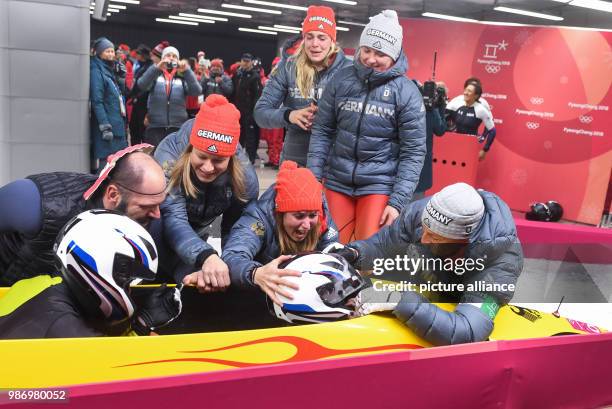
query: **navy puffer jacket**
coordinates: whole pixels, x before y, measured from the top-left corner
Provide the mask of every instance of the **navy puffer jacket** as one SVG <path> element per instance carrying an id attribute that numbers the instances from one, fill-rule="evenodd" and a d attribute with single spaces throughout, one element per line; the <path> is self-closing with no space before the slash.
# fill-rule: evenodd
<path id="1" fill-rule="evenodd" d="M 238 220 L 243 210 L 248 203 L 257 199 L 259 191 L 259 186 L 256 173 L 241 147 L 238 144 L 237 157 L 244 168 L 247 202 L 240 201 L 233 193 L 231 177 L 227 171 L 210 183 L 195 182 L 199 192 L 196 198 L 188 197 L 182 188 L 176 188 L 169 192 L 167 197 L 160 207 L 163 216 L 164 236 L 166 241 L 177 255 L 179 255 L 184 264 L 195 267 L 201 266 L 203 256 L 212 253 L 212 247 L 206 240 L 208 235 L 206 229 L 217 217 L 222 216 L 221 230 L 222 240 L 222 245 L 224 245 L 232 225 Z M 169 178 L 175 163 L 189 144 L 189 138 L 194 120 L 187 120 L 178 131 L 167 136 L 156 149 L 154 156 Z"/>
<path id="2" fill-rule="evenodd" d="M 508 303 L 514 295 L 514 289 L 523 267 L 523 253 L 512 214 L 505 202 L 494 193 L 479 190 L 486 210 L 480 223 L 470 234 L 469 241 L 462 258 L 466 260 L 473 260 L 477 268 L 464 271 L 444 272 L 421 270 L 406 275 L 413 282 L 437 281 L 464 285 L 465 291 L 457 295 L 459 303 L 454 311 L 444 311 L 418 293 L 410 291 L 404 292 L 401 301 L 394 311 L 395 315 L 416 333 L 436 345 L 443 345 L 486 340 L 493 329 L 493 320 L 499 307 Z M 418 259 L 423 253 L 412 252 L 418 250 L 423 232 L 421 216 L 428 201 L 428 197 L 410 204 L 393 224 L 382 229 L 367 240 L 354 242 L 349 245 L 359 251 L 357 267 L 366 270 L 373 268 L 376 259 L 392 259 L 399 255 L 408 255 Z M 499 284 L 499 290 L 482 290 L 488 286 L 492 287 Z"/>
<path id="3" fill-rule="evenodd" d="M 319 179 L 325 178 L 325 186 L 334 191 L 352 196 L 382 194 L 390 196 L 388 204 L 400 211 L 409 203 L 418 182 L 426 151 L 425 138 L 425 110 L 419 89 L 405 75 L 408 65 L 407 59 L 402 51 L 396 63 L 386 72 L 377 72 L 361 64 L 357 55 L 352 66 L 345 68 L 336 74 L 324 91 L 313 126 L 307 165 Z"/>
<path id="4" fill-rule="evenodd" d="M 332 77 L 341 69 L 350 65 L 350 61 L 345 56 L 343 52 L 339 51 L 330 67 L 316 74 L 311 92 L 306 98 L 302 96 L 296 83 L 296 66 L 294 57 L 283 58 L 278 65 L 276 70 L 269 78 L 255 107 L 254 114 L 255 120 L 261 128 L 287 128 L 282 154 L 282 160 L 293 160 L 301 166 L 306 166 L 306 159 L 310 138 L 310 132 L 304 131 L 296 125 L 288 123 L 285 119 L 285 111 L 302 109 L 309 106 L 313 100 L 317 100 Z"/>
<path id="5" fill-rule="evenodd" d="M 281 255 L 278 240 L 274 215 L 276 191 L 275 185 L 271 185 L 258 200 L 250 204 L 244 211 L 242 216 L 233 226 L 226 244 L 223 249 L 222 258 L 229 267 L 232 286 L 243 288 L 248 288 L 257 286 L 251 281 L 251 273 L 254 268 L 259 267 L 268 263 Z M 330 244 L 338 241 L 338 232 L 324 200 L 324 208 L 327 224 L 327 228 L 320 237 L 316 250 L 322 250 Z"/>

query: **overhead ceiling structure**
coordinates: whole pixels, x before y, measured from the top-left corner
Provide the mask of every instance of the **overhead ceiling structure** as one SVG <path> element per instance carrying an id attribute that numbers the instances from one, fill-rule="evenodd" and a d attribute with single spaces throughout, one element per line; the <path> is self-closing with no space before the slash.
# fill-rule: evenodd
<path id="1" fill-rule="evenodd" d="M 401 18 L 436 18 L 514 25 L 518 24 L 575 27 L 606 30 L 612 30 L 612 2 L 598 0 L 372 0 L 317 0 L 307 4 L 327 5 L 334 8 L 339 32 L 360 32 L 370 16 L 374 15 L 386 8 L 396 10 Z M 110 0 L 108 21 L 127 24 L 166 25 L 179 25 L 186 28 L 227 33 L 229 35 L 241 35 L 269 37 L 285 33 L 298 32 L 306 10 L 305 2 L 301 0 L 266 1 L 262 0 Z"/>

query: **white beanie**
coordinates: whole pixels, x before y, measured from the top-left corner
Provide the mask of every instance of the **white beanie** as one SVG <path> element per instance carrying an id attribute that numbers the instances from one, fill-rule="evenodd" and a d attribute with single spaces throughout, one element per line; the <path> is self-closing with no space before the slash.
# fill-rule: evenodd
<path id="1" fill-rule="evenodd" d="M 389 56 L 396 62 L 402 50 L 403 30 L 399 23 L 396 11 L 392 10 L 385 10 L 375 16 L 370 17 L 370 21 L 364 29 L 360 37 L 359 46 L 366 46 L 381 52 Z"/>
<path id="2" fill-rule="evenodd" d="M 174 47 L 172 46 L 168 46 L 163 49 L 161 56 L 162 60 L 168 53 L 172 53 L 176 55 L 178 60 L 179 59 L 180 59 L 179 51 Z"/>
<path id="3" fill-rule="evenodd" d="M 484 203 L 482 198 L 478 192 L 471 186 L 465 183 L 457 183 L 446 187 L 432 196 L 423 211 L 421 218 L 422 224 L 426 226 L 433 232 L 450 239 L 467 239 L 480 222 L 484 214 Z"/>

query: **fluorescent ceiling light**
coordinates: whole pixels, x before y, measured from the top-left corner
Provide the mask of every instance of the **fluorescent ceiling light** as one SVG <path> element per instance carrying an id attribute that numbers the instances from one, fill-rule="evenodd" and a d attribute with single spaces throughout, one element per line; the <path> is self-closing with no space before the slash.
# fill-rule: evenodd
<path id="1" fill-rule="evenodd" d="M 116 9 L 125 10 L 127 9 L 127 6 L 123 5 L 113 4 L 109 4 L 108 8 L 112 8 Z"/>
<path id="2" fill-rule="evenodd" d="M 246 14 L 237 13 L 221 11 L 208 9 L 199 8 L 196 10 L 200 13 L 218 14 L 219 15 L 229 16 L 245 18 L 252 18 L 252 15 Z"/>
<path id="3" fill-rule="evenodd" d="M 344 27 L 336 26 L 336 30 L 339 31 L 350 31 L 350 29 L 346 27 Z"/>
<path id="4" fill-rule="evenodd" d="M 107 11 L 107 12 L 112 13 L 116 13 L 120 12 L 120 10 L 112 9 L 109 8 Z"/>
<path id="5" fill-rule="evenodd" d="M 274 27 L 287 29 L 291 30 L 295 30 L 301 32 L 302 30 L 302 28 L 301 27 L 287 26 L 278 24 L 274 24 Z"/>
<path id="6" fill-rule="evenodd" d="M 179 16 L 170 15 L 169 18 L 170 19 L 175 20 L 188 21 L 206 23 L 213 24 L 216 22 L 212 20 L 210 20 L 198 19 L 194 18 Z"/>
<path id="7" fill-rule="evenodd" d="M 268 26 L 258 26 L 258 29 L 272 31 L 278 31 L 283 32 L 292 33 L 296 34 L 301 32 L 300 31 L 287 29 L 283 28 L 272 27 Z"/>
<path id="8" fill-rule="evenodd" d="M 424 12 L 421 16 L 449 20 L 455 21 L 470 22 L 477 22 L 477 20 L 468 18 L 459 17 L 442 14 L 428 12 Z"/>
<path id="9" fill-rule="evenodd" d="M 139 5 L 140 3 L 140 1 L 138 0 L 111 0 L 114 2 L 119 3 L 132 4 Z"/>
<path id="10" fill-rule="evenodd" d="M 480 21 L 480 23 L 488 25 L 507 26 L 529 26 L 526 24 L 510 22 L 506 22 L 486 21 Z"/>
<path id="11" fill-rule="evenodd" d="M 528 11 L 519 9 L 504 7 L 494 7 L 494 10 L 504 12 L 528 16 L 556 21 L 560 21 L 564 20 L 563 17 L 556 16 L 547 14 Z"/>
<path id="12" fill-rule="evenodd" d="M 220 21 L 227 22 L 229 18 L 220 17 L 216 17 L 203 15 L 184 13 L 180 13 L 177 15 L 184 17 L 188 17 L 196 19 L 204 20 L 209 21 L 213 20 L 216 21 Z"/>
<path id="13" fill-rule="evenodd" d="M 575 6 L 592 9 L 602 11 L 608 12 L 612 12 L 612 3 L 607 1 L 595 0 L 574 0 L 569 2 L 570 5 Z"/>
<path id="14" fill-rule="evenodd" d="M 184 21 L 167 19 L 161 18 L 156 18 L 155 20 L 159 22 L 172 23 L 176 24 L 193 25 L 198 26 L 199 24 L 195 22 Z"/>
<path id="15" fill-rule="evenodd" d="M 278 10 L 267 9 L 261 8 L 253 7 L 238 5 L 224 3 L 220 6 L 226 8 L 227 8 L 244 10 L 272 14 L 280 15 L 282 12 Z"/>
<path id="16" fill-rule="evenodd" d="M 303 11 L 307 11 L 307 7 L 293 5 L 274 2 L 255 0 L 244 0 L 244 3 L 255 4 L 259 5 L 275 7 L 284 8 Z"/>
<path id="17" fill-rule="evenodd" d="M 277 33 L 275 32 L 268 31 L 255 29 L 240 27 L 238 29 L 239 31 L 250 32 L 265 34 L 272 35 L 277 35 Z"/>
<path id="18" fill-rule="evenodd" d="M 348 0 L 323 0 L 329 2 L 342 4 L 349 5 L 356 5 L 357 3 L 356 1 Z"/>
<path id="19" fill-rule="evenodd" d="M 366 25 L 367 24 L 361 23 L 353 22 L 341 20 L 338 20 L 338 23 L 349 25 L 352 25 L 365 27 Z"/>

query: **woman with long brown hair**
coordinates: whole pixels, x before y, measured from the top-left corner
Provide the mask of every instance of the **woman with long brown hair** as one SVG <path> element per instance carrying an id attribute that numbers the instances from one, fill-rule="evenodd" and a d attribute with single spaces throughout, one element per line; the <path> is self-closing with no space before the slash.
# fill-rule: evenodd
<path id="1" fill-rule="evenodd" d="M 309 6 L 302 28 L 302 41 L 294 55 L 289 56 L 293 51 L 288 50 L 296 45 L 284 47 L 283 53 L 289 54 L 281 60 L 276 70 L 272 73 L 255 107 L 254 116 L 257 123 L 261 128 L 279 128 L 283 127 L 287 129 L 281 160 L 292 160 L 305 167 L 310 138 L 310 129 L 317 111 L 316 104 L 327 82 L 342 68 L 350 65 L 350 62 L 336 43 L 336 26 L 334 13 L 331 8 L 323 6 Z"/>
<path id="2" fill-rule="evenodd" d="M 170 272 L 176 282 L 197 285 L 199 290 L 204 292 L 225 290 L 230 284 L 228 268 L 207 240 L 210 227 L 217 217 L 222 216 L 221 231 L 223 245 L 231 228 L 249 202 L 257 199 L 259 188 L 256 174 L 238 143 L 240 134 L 239 112 L 223 95 L 211 95 L 205 100 L 195 118 L 186 122 L 179 131 L 166 137 L 156 149 L 155 158 L 163 167 L 169 180 L 169 195 L 161 206 L 165 241 L 171 251 L 162 260 L 162 269 Z"/>
<path id="3" fill-rule="evenodd" d="M 249 205 L 232 229 L 223 252 L 223 259 L 229 267 L 232 285 L 244 288 L 258 287 L 263 291 L 275 302 L 279 303 L 276 293 L 292 298 L 289 293 L 281 286 L 296 287 L 283 277 L 300 274 L 294 271 L 279 269 L 278 265 L 298 253 L 323 249 L 333 243 L 337 242 L 338 234 L 323 200 L 322 186 L 309 169 L 299 168 L 294 161 L 284 161 L 280 168 L 276 184 L 272 185 L 257 201 Z"/>

